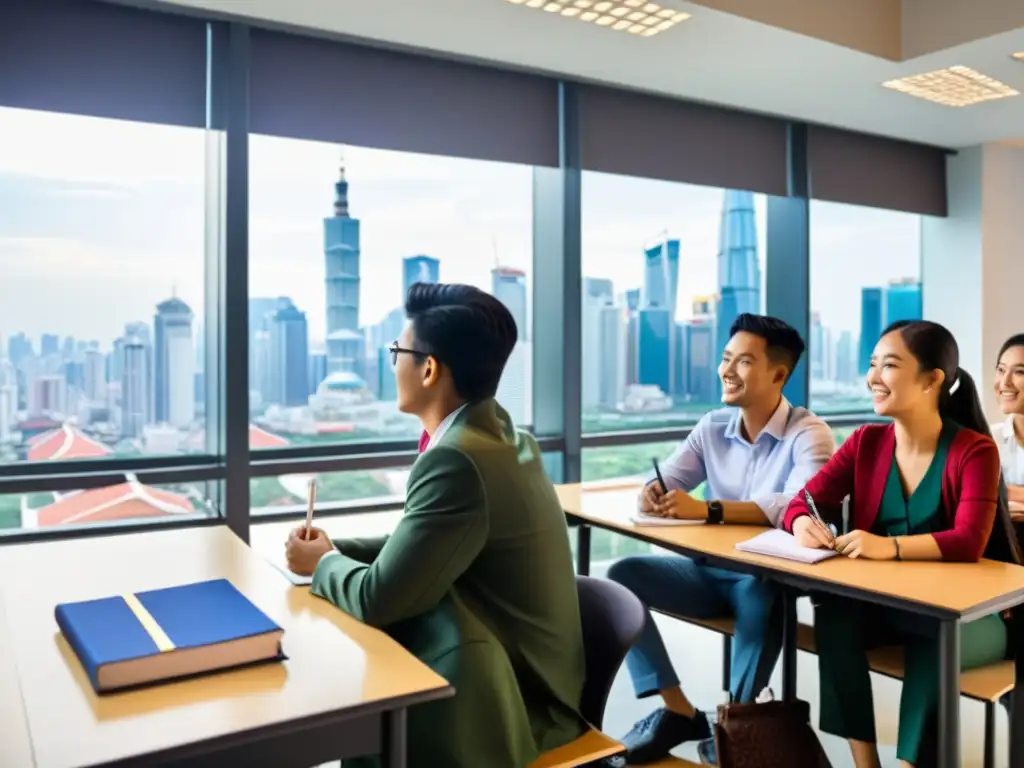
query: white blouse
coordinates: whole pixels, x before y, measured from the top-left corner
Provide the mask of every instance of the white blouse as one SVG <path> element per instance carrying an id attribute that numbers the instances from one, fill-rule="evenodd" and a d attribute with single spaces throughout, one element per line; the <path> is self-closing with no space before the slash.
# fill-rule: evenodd
<path id="1" fill-rule="evenodd" d="M 1024 448 L 1017 440 L 1014 432 L 1013 417 L 1009 416 L 1005 421 L 991 426 L 992 435 L 999 448 L 1000 458 L 1005 481 L 1009 485 L 1024 485 Z"/>

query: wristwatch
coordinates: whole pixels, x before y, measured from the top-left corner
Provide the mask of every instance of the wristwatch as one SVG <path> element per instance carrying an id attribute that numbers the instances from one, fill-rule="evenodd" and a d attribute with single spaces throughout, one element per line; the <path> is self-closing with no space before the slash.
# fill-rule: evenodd
<path id="1" fill-rule="evenodd" d="M 707 501 L 708 514 L 706 523 L 710 524 L 719 524 L 723 523 L 723 507 L 721 501 Z"/>

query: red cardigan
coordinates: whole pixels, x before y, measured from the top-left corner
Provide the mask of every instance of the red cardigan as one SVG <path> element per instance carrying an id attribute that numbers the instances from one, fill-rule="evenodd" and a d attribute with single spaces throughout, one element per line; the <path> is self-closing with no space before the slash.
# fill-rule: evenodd
<path id="1" fill-rule="evenodd" d="M 934 534 L 944 560 L 975 562 L 982 557 L 996 521 L 1000 474 L 1000 463 L 997 446 L 990 437 L 962 427 L 955 436 L 949 450 L 942 480 L 942 504 L 947 516 L 947 528 Z M 820 509 L 840 506 L 846 494 L 850 495 L 850 529 L 871 530 L 876 520 L 891 465 L 895 443 L 894 425 L 865 425 L 854 432 L 805 487 Z M 802 491 L 791 500 L 784 516 L 783 527 L 790 532 L 796 518 L 809 513 Z"/>

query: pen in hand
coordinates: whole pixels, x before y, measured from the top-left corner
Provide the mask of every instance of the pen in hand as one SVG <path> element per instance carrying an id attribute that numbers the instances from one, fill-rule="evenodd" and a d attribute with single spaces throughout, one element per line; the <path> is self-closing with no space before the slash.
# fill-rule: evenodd
<path id="1" fill-rule="evenodd" d="M 308 483 L 307 512 L 305 522 L 303 538 L 307 540 L 310 539 L 312 530 L 312 520 L 316 497 L 316 483 L 315 478 L 311 478 Z"/>
<path id="2" fill-rule="evenodd" d="M 827 538 L 829 548 L 835 549 L 835 536 L 830 527 L 824 520 L 820 514 L 812 497 L 808 491 L 804 489 L 804 497 L 810 512 L 811 518 L 815 523 L 825 534 Z"/>

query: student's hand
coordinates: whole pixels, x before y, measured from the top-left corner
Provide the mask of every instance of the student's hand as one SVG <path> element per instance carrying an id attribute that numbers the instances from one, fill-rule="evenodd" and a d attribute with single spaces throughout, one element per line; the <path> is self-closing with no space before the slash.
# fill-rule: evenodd
<path id="1" fill-rule="evenodd" d="M 896 551 L 895 543 L 890 537 L 880 536 L 861 530 L 855 530 L 837 538 L 835 548 L 837 552 L 851 558 L 862 558 L 872 560 L 894 560 Z"/>
<path id="2" fill-rule="evenodd" d="M 832 549 L 832 542 L 829 537 L 817 522 L 809 515 L 804 514 L 797 518 L 793 523 L 792 527 L 794 536 L 800 545 L 809 548 Z"/>
<path id="3" fill-rule="evenodd" d="M 662 517 L 690 520 L 706 520 L 708 515 L 708 508 L 706 503 L 696 499 L 688 493 L 678 489 L 672 489 L 658 500 L 655 507 L 655 514 Z"/>
<path id="4" fill-rule="evenodd" d="M 327 552 L 333 550 L 334 546 L 326 532 L 318 528 L 307 529 L 304 525 L 295 529 L 290 533 L 285 545 L 288 568 L 297 575 L 308 576 L 314 572 L 321 557 Z"/>
<path id="5" fill-rule="evenodd" d="M 657 480 L 653 480 L 646 485 L 642 490 L 638 499 L 638 508 L 641 513 L 653 515 L 658 514 L 655 510 L 657 505 L 663 494 Z"/>

